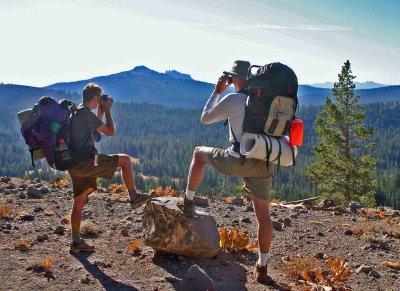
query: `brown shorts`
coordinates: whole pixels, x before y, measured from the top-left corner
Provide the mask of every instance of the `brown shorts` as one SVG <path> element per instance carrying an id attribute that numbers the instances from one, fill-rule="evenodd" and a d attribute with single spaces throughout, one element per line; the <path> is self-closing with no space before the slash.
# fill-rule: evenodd
<path id="1" fill-rule="evenodd" d="M 97 162 L 94 157 L 91 160 L 85 161 L 70 169 L 68 171 L 72 181 L 73 186 L 74 198 L 86 192 L 89 194 L 97 189 L 97 182 L 96 178 L 111 179 L 113 176 L 118 166 L 118 155 L 105 155 L 101 154 L 97 156 Z"/>
<path id="2" fill-rule="evenodd" d="M 269 193 L 272 186 L 272 178 L 273 174 L 272 169 L 272 165 L 266 168 L 266 162 L 258 159 L 245 159 L 243 165 L 240 158 L 235 157 L 228 154 L 228 150 L 216 148 L 214 148 L 209 152 L 208 156 L 211 166 L 221 173 L 231 176 L 241 177 L 244 183 L 244 185 L 255 197 L 265 200 L 269 200 Z"/>

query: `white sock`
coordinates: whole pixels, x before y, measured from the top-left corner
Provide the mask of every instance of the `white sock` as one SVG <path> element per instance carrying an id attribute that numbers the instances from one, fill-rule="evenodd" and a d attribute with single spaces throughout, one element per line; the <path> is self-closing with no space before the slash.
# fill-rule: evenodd
<path id="1" fill-rule="evenodd" d="M 258 265 L 260 266 L 264 266 L 268 263 L 267 262 L 269 256 L 269 253 L 264 253 L 260 251 L 259 252 L 259 258 L 257 262 Z"/>
<path id="2" fill-rule="evenodd" d="M 185 197 L 189 200 L 193 200 L 195 193 L 195 191 L 189 190 L 187 187 Z"/>

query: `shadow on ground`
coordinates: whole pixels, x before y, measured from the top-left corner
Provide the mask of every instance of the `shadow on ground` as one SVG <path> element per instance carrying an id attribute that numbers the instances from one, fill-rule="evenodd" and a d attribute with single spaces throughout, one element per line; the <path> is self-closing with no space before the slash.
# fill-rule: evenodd
<path id="1" fill-rule="evenodd" d="M 86 270 L 89 273 L 96 279 L 100 282 L 103 288 L 108 291 L 108 290 L 129 291 L 138 291 L 138 289 L 132 286 L 127 285 L 123 283 L 121 283 L 112 278 L 106 274 L 96 265 L 91 263 L 87 258 L 91 255 L 87 253 L 80 253 L 78 254 L 74 254 L 73 256 L 78 260 L 79 260 L 82 265 Z"/>

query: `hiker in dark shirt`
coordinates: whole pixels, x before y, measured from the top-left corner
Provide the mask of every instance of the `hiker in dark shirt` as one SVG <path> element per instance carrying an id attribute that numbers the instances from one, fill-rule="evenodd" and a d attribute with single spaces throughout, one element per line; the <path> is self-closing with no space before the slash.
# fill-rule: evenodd
<path id="1" fill-rule="evenodd" d="M 82 160 L 78 165 L 68 169 L 70 175 L 72 180 L 74 196 L 73 206 L 71 216 L 72 242 L 70 248 L 70 253 L 78 253 L 82 251 L 91 252 L 95 250 L 94 246 L 89 245 L 80 238 L 81 213 L 87 200 L 88 195 L 97 189 L 97 183 L 96 178 L 103 178 L 108 179 L 112 178 L 118 166 L 122 169 L 122 177 L 128 191 L 132 208 L 134 209 L 149 201 L 154 196 L 151 194 L 139 193 L 135 186 L 132 165 L 130 156 L 123 154 L 104 155 L 97 152 L 94 145 L 94 137 L 95 131 L 102 133 L 108 136 L 113 136 L 116 130 L 111 113 L 112 101 L 109 97 L 106 101 L 100 99 L 103 92 L 101 87 L 93 82 L 84 87 L 83 92 L 83 99 L 76 112 L 72 118 L 70 136 L 72 149 L 78 153 Z M 97 108 L 97 116 L 91 111 Z M 105 124 L 102 120 L 105 114 Z"/>

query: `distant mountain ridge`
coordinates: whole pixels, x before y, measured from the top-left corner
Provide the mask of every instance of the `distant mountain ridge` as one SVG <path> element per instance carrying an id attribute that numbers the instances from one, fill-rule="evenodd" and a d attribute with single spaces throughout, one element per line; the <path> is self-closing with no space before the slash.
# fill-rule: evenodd
<path id="1" fill-rule="evenodd" d="M 164 74 L 150 69 L 145 66 L 137 66 L 131 70 L 104 76 L 100 76 L 85 80 L 57 83 L 41 88 L 17 85 L 4 85 L 0 84 L 0 105 L 14 105 L 19 108 L 30 107 L 42 96 L 48 95 L 60 99 L 66 98 L 78 102 L 81 100 L 81 93 L 84 86 L 90 82 L 95 82 L 102 86 L 106 94 L 111 95 L 116 101 L 127 103 L 131 102 L 155 104 L 171 107 L 182 108 L 202 108 L 213 90 L 215 85 L 210 83 L 193 80 L 189 74 L 185 74 L 174 70 L 167 70 Z M 396 101 L 400 100 L 400 85 L 388 86 L 369 89 L 356 89 L 356 94 L 361 95 L 361 103 L 368 103 L 384 101 Z M 320 105 L 324 103 L 327 96 L 332 97 L 331 89 L 312 86 L 310 85 L 300 85 L 298 92 L 299 101 L 300 105 Z M 233 88 L 231 85 L 225 93 L 233 92 Z M 376 85 L 379 83 L 370 82 Z"/>
<path id="2" fill-rule="evenodd" d="M 392 85 L 388 85 L 376 83 L 372 81 L 368 81 L 366 82 L 355 82 L 356 88 L 357 89 L 370 89 L 384 87 L 390 86 Z M 322 83 L 316 83 L 310 85 L 314 87 L 315 87 L 331 89 L 333 88 L 333 82 L 326 82 Z"/>

